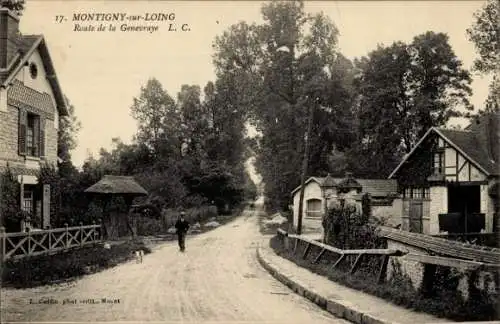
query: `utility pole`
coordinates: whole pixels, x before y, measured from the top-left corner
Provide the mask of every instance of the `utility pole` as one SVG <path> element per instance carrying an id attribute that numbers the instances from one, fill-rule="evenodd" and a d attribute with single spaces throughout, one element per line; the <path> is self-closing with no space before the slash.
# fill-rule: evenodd
<path id="1" fill-rule="evenodd" d="M 307 174 L 310 145 L 310 136 L 312 131 L 312 127 L 315 107 L 314 105 L 310 105 L 307 128 L 305 136 L 305 144 L 303 160 L 301 179 L 301 184 L 299 202 L 298 220 L 297 227 L 297 234 L 301 236 L 302 230 L 303 206 L 305 183 Z"/>

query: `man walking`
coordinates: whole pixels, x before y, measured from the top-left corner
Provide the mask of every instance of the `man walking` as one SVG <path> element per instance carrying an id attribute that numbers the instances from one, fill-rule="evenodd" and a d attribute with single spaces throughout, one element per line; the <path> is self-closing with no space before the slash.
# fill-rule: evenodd
<path id="1" fill-rule="evenodd" d="M 182 212 L 181 211 L 180 216 L 175 225 L 176 231 L 178 237 L 178 241 L 179 247 L 181 252 L 184 252 L 185 248 L 185 236 L 189 228 L 190 227 L 189 222 L 186 221 L 184 217 L 186 212 Z"/>

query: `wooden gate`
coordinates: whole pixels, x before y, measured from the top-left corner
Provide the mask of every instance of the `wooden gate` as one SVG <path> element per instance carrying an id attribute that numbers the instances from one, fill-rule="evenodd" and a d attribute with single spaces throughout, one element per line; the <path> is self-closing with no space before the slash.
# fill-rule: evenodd
<path id="1" fill-rule="evenodd" d="M 423 218 L 422 220 L 423 212 L 423 202 L 420 200 L 410 200 L 409 209 L 410 209 L 409 218 L 409 231 L 411 232 L 422 233 L 423 231 Z"/>

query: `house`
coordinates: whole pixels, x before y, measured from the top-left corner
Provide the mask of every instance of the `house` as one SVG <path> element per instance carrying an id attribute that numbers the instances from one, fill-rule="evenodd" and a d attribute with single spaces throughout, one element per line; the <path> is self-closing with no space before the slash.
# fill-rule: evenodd
<path id="1" fill-rule="evenodd" d="M 491 113 L 478 118 L 463 130 L 452 130 L 432 127 L 426 133 L 403 159 L 390 175 L 388 179 L 397 179 L 403 198 L 402 229 L 432 235 L 446 232 L 453 233 L 492 232 L 495 227 L 496 217 L 498 209 L 499 142 L 498 123 L 499 113 Z"/>
<path id="2" fill-rule="evenodd" d="M 305 183 L 303 205 L 302 232 L 306 232 L 323 233 L 322 220 L 328 208 L 340 203 L 340 199 L 356 206 L 357 210 L 361 213 L 362 199 L 363 195 L 367 193 L 370 195 L 372 208 L 372 216 L 379 218 L 383 218 L 387 221 L 389 225 L 396 225 L 400 218 L 402 202 L 398 194 L 397 181 L 388 179 L 355 179 L 351 173 L 347 173 L 344 178 L 334 178 L 329 175 L 326 177 L 310 177 Z M 298 219 L 300 196 L 300 186 L 292 190 L 293 208 L 293 225 L 296 229 L 298 223 Z"/>
<path id="3" fill-rule="evenodd" d="M 56 76 L 55 70 L 50 57 L 46 41 L 42 35 L 20 35 L 19 30 L 19 17 L 13 12 L 5 8 L 0 8 L 0 171 L 3 172 L 8 164 L 12 172 L 16 175 L 20 185 L 21 192 L 20 201 L 21 207 L 33 217 L 39 220 L 40 227 L 45 227 L 49 225 L 50 187 L 38 185 L 37 172 L 42 164 L 46 163 L 57 165 L 57 143 L 59 122 L 59 116 L 64 116 L 68 114 L 64 97 Z"/>

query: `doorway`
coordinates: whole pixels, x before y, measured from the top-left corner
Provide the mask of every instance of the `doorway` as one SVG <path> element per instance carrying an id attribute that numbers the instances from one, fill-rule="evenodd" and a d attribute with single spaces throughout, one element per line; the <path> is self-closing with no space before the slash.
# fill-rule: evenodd
<path id="1" fill-rule="evenodd" d="M 413 199 L 409 201 L 409 230 L 410 232 L 421 233 L 423 232 L 423 204 L 422 200 L 419 200 Z"/>
<path id="2" fill-rule="evenodd" d="M 481 218 L 480 209 L 480 185 L 448 185 L 448 213 L 453 214 L 460 214 L 460 224 L 456 224 L 457 228 L 457 232 L 467 233 L 474 232 L 479 232 L 484 226 L 484 214 Z"/>

